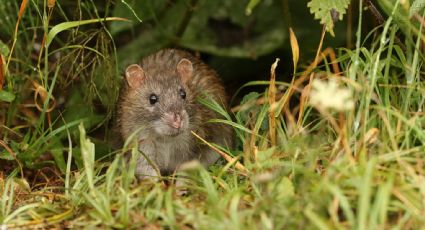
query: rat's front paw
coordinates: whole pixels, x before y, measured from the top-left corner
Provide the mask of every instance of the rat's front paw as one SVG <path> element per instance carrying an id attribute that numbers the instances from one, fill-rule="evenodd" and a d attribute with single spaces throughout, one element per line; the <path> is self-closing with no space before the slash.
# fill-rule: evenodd
<path id="1" fill-rule="evenodd" d="M 188 183 L 186 182 L 187 178 L 177 177 L 175 183 L 176 195 L 179 196 L 183 196 L 188 195 L 189 191 L 188 186 L 187 188 Z"/>
<path id="2" fill-rule="evenodd" d="M 147 179 L 150 180 L 158 181 L 160 176 L 156 170 L 150 165 L 145 163 L 142 163 L 137 165 L 135 174 L 138 179 L 141 180 Z"/>

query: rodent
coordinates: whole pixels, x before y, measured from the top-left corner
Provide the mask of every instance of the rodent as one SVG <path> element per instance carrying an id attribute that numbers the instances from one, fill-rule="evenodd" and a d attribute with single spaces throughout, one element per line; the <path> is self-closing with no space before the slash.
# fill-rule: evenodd
<path id="1" fill-rule="evenodd" d="M 222 118 L 219 114 L 207 108 L 198 102 L 197 98 L 207 95 L 228 110 L 228 98 L 217 73 L 199 59 L 185 51 L 176 49 L 165 49 L 144 58 L 140 64 L 133 64 L 128 66 L 125 71 L 125 80 L 122 85 L 118 107 L 118 128 L 123 140 L 129 138 L 134 132 L 138 132 L 135 136 L 138 142 L 139 150 L 154 162 L 162 175 L 168 175 L 178 170 L 183 163 L 193 160 L 197 160 L 206 167 L 216 162 L 219 157 L 218 153 L 200 142 L 191 132 L 192 130 L 206 141 L 230 148 L 233 144 L 233 131 L 230 126 L 220 123 L 212 123 L 207 121 L 216 118 Z M 136 175 L 140 179 L 158 175 L 157 170 L 142 156 L 137 160 Z"/>

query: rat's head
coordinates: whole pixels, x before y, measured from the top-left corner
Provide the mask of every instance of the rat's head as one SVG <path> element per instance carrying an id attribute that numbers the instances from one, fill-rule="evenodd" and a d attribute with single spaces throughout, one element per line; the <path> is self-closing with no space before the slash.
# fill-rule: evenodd
<path id="1" fill-rule="evenodd" d="M 134 117 L 148 128 L 144 131 L 161 136 L 176 136 L 189 129 L 189 111 L 191 96 L 185 83 L 192 77 L 193 71 L 193 67 L 192 62 L 187 59 L 183 58 L 175 65 L 171 69 L 165 68 L 161 69 L 161 67 L 157 68 L 142 67 L 136 64 L 128 66 L 125 73 L 129 89 L 131 92 L 131 97 Z"/>

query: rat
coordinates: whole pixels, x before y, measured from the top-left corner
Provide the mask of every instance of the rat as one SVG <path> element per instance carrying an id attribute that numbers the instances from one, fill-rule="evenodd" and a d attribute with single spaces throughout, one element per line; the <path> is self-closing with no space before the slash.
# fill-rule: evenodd
<path id="1" fill-rule="evenodd" d="M 142 156 L 137 160 L 136 175 L 139 179 L 164 175 L 169 175 L 177 171 L 182 164 L 197 159 L 203 166 L 207 167 L 218 160 L 219 154 L 206 145 L 201 143 L 191 132 L 192 131 L 207 141 L 225 147 L 231 147 L 233 143 L 233 129 L 229 126 L 222 123 L 207 122 L 212 119 L 223 118 L 222 116 L 201 104 L 197 99 L 202 97 L 214 100 L 229 112 L 228 99 L 222 83 L 216 72 L 199 59 L 188 52 L 176 49 L 164 49 L 146 57 L 138 64 L 130 64 L 125 71 L 125 80 L 122 85 L 118 107 L 118 127 L 122 140 L 126 140 L 133 135 L 138 143 L 138 148 Z"/>

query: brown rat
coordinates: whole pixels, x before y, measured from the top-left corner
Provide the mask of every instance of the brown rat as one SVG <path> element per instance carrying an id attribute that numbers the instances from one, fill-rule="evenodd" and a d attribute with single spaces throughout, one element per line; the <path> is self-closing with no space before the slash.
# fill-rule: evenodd
<path id="1" fill-rule="evenodd" d="M 188 52 L 174 49 L 164 49 L 143 59 L 139 65 L 134 64 L 127 67 L 125 73 L 125 81 L 122 87 L 118 108 L 118 125 L 121 136 L 125 140 L 136 132 L 135 136 L 139 144 L 139 150 L 156 165 L 162 174 L 168 174 L 178 170 L 179 166 L 186 162 L 197 159 L 205 166 L 212 165 L 220 156 L 207 146 L 202 144 L 190 133 L 193 131 L 209 142 L 215 143 L 221 146 L 228 147 L 232 145 L 233 136 L 232 127 L 219 123 L 209 123 L 209 119 L 222 118 L 219 114 L 207 108 L 198 102 L 197 98 L 207 95 L 227 109 L 227 97 L 223 86 L 215 71 Z M 144 156 L 137 160 L 136 174 L 140 179 L 149 176 L 157 176 L 157 172 Z"/>

